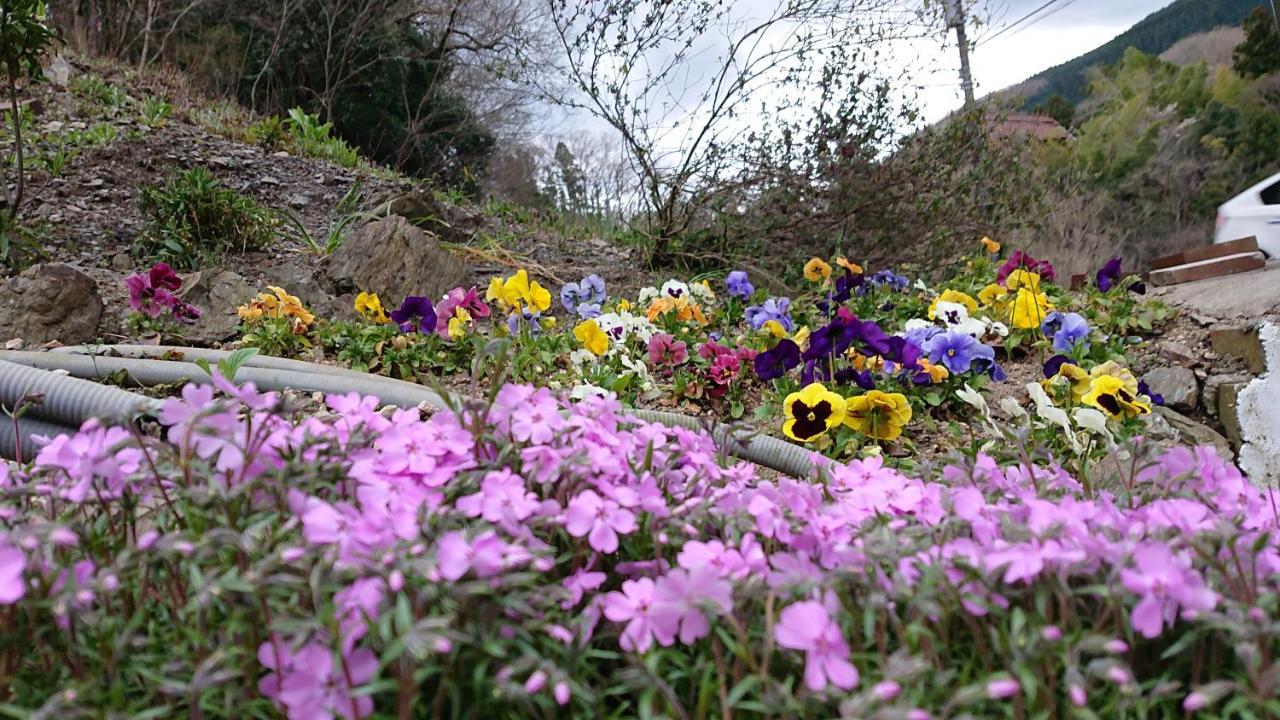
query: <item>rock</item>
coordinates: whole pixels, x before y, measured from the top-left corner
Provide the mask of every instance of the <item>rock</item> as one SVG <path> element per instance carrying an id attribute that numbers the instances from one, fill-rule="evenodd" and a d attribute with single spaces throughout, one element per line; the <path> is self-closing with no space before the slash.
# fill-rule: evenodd
<path id="1" fill-rule="evenodd" d="M 259 184 L 264 185 L 279 186 L 281 183 L 281 181 L 273 176 L 268 175 L 263 177 L 259 180 Z"/>
<path id="2" fill-rule="evenodd" d="M 1162 359 L 1180 365 L 1188 367 L 1195 365 L 1198 360 L 1197 354 L 1190 349 L 1187 345 L 1174 341 L 1163 341 L 1157 345 L 1157 355 Z"/>
<path id="3" fill-rule="evenodd" d="M 1231 446 L 1227 439 L 1211 428 L 1168 408 L 1157 406 L 1151 415 L 1145 416 L 1147 420 L 1147 436 L 1156 441 L 1162 440 L 1190 446 L 1211 445 L 1216 447 L 1227 457 L 1232 457 Z"/>
<path id="4" fill-rule="evenodd" d="M 1225 326 L 1221 325 L 1210 329 L 1210 342 L 1213 350 L 1224 355 L 1242 360 L 1253 374 L 1262 374 L 1266 369 L 1265 358 L 1257 327 L 1253 325 Z"/>
<path id="5" fill-rule="evenodd" d="M 181 298 L 198 307 L 202 312 L 201 318 L 193 325 L 184 329 L 186 340 L 204 343 L 211 343 L 225 340 L 235 335 L 239 324 L 237 308 L 255 296 L 258 291 L 237 273 L 218 267 L 197 272 L 185 278 L 183 287 L 178 293 Z"/>
<path id="6" fill-rule="evenodd" d="M 61 88 L 67 87 L 73 72 L 72 66 L 62 55 L 58 55 L 51 62 L 44 72 L 45 77 L 56 87 Z"/>
<path id="7" fill-rule="evenodd" d="M 76 267 L 61 263 L 36 264 L 19 275 L 8 279 L 0 287 L 0 339 L 21 338 L 30 346 L 56 341 L 66 344 L 79 344 L 96 340 L 104 306 L 95 281 Z"/>
<path id="8" fill-rule="evenodd" d="M 1204 383 L 1201 401 L 1204 408 L 1213 416 L 1219 416 L 1219 394 L 1222 387 L 1230 385 L 1243 385 L 1248 383 L 1251 377 L 1243 374 L 1229 374 L 1209 376 Z"/>
<path id="9" fill-rule="evenodd" d="M 1196 377 L 1192 370 L 1178 366 L 1156 368 L 1145 374 L 1142 378 L 1153 392 L 1164 396 L 1165 406 L 1189 410 L 1196 408 L 1198 396 L 1198 387 Z"/>
<path id="10" fill-rule="evenodd" d="M 434 234 L 414 226 L 404 216 L 392 215 L 362 226 L 349 233 L 338 250 L 326 260 L 325 267 L 335 284 L 336 294 L 360 291 L 371 291 L 379 294 L 385 305 L 396 306 L 406 295 L 424 295 L 435 301 L 450 289 L 462 285 L 468 278 L 467 268 L 461 259 L 441 247 Z"/>
<path id="11" fill-rule="evenodd" d="M 1238 450 L 1242 443 L 1240 424 L 1238 413 L 1238 400 L 1240 391 L 1246 386 L 1248 382 L 1238 382 L 1223 385 L 1218 388 L 1215 400 L 1215 411 L 1233 448 Z"/>
<path id="12" fill-rule="evenodd" d="M 1264 351 L 1265 363 L 1273 369 L 1242 388 L 1236 396 L 1235 414 L 1238 421 L 1241 444 L 1239 465 L 1254 484 L 1276 486 L 1280 481 L 1280 325 L 1268 323 L 1259 329 L 1258 337 Z"/>
<path id="13" fill-rule="evenodd" d="M 301 194 L 296 194 L 289 197 L 288 204 L 295 209 L 301 209 L 309 206 L 310 200 L 308 196 Z"/>
<path id="14" fill-rule="evenodd" d="M 111 269 L 119 273 L 129 273 L 134 265 L 134 258 L 127 252 L 118 252 L 111 257 L 110 264 Z"/>
<path id="15" fill-rule="evenodd" d="M 313 269 L 290 262 L 285 262 L 274 269 L 273 277 L 279 285 L 298 297 L 309 310 L 319 317 L 330 319 L 356 319 L 353 303 L 353 297 L 346 296 L 337 298 L 329 292 L 323 281 L 323 277 Z"/>

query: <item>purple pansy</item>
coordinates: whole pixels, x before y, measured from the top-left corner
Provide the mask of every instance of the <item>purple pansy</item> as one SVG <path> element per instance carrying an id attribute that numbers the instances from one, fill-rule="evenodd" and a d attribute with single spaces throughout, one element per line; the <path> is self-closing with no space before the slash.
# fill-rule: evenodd
<path id="1" fill-rule="evenodd" d="M 1106 292 L 1110 290 L 1122 278 L 1121 259 L 1119 256 L 1113 257 L 1098 270 L 1096 274 L 1096 280 L 1097 286 L 1101 291 Z"/>
<path id="2" fill-rule="evenodd" d="M 730 272 L 727 276 L 725 282 L 727 293 L 731 296 L 743 300 L 749 300 L 754 293 L 755 289 L 749 280 L 747 273 L 739 270 Z"/>
<path id="3" fill-rule="evenodd" d="M 416 332 L 425 334 L 434 332 L 437 324 L 437 314 L 431 301 L 423 296 L 407 296 L 398 309 L 391 312 L 390 317 L 400 328 L 405 333 Z"/>
<path id="4" fill-rule="evenodd" d="M 748 307 L 745 312 L 745 318 L 753 330 L 760 330 L 768 321 L 777 321 L 788 334 L 793 331 L 794 325 L 789 313 L 791 301 L 785 297 L 770 297 L 760 305 Z"/>
<path id="5" fill-rule="evenodd" d="M 801 353 L 796 343 L 789 339 L 783 339 L 772 348 L 757 355 L 754 364 L 757 374 L 762 381 L 770 381 L 781 377 L 788 371 L 800 365 L 801 361 Z"/>
<path id="6" fill-rule="evenodd" d="M 607 298 L 605 285 L 603 280 L 599 275 L 591 274 L 576 283 L 572 282 L 565 284 L 560 291 L 560 299 L 566 310 L 577 315 L 583 319 L 590 319 L 601 315 L 601 307 Z"/>

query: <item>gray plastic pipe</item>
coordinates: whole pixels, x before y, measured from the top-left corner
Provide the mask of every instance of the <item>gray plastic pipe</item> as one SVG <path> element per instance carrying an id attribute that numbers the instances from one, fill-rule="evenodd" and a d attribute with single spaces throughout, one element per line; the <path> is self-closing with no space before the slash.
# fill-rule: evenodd
<path id="1" fill-rule="evenodd" d="M 106 345 L 65 347 L 55 353 L 0 351 L 0 359 L 51 369 L 63 369 L 78 377 L 100 379 L 124 370 L 131 381 L 146 386 L 187 381 L 206 383 L 210 380 L 202 370 L 188 362 L 150 359 L 180 353 L 185 358 L 206 360 L 212 363 L 230 356 L 230 351 L 169 346 Z M 336 367 L 257 354 L 239 369 L 236 379 L 253 382 L 259 389 L 277 391 L 287 389 L 333 393 L 356 392 L 377 397 L 385 403 L 405 407 L 415 407 L 423 403 L 438 408 L 457 406 L 456 398 L 447 398 L 418 384 Z M 816 467 L 833 462 L 817 454 L 773 437 L 720 423 L 706 423 L 698 418 L 654 410 L 634 409 L 626 412 L 640 420 L 695 430 L 709 429 L 714 439 L 737 457 L 797 478 L 812 478 Z M 114 357 L 95 355 L 104 351 L 126 356 Z"/>
<path id="2" fill-rule="evenodd" d="M 29 462 L 34 459 L 40 449 L 33 440 L 33 436 L 45 436 L 51 439 L 60 435 L 68 435 L 75 432 L 74 428 L 29 417 L 25 414 L 19 419 L 16 430 L 12 416 L 5 412 L 0 412 L 0 459 Z M 21 447 L 21 458 L 16 452 L 17 447 Z"/>
<path id="3" fill-rule="evenodd" d="M 5 352 L 0 355 L 0 403 L 11 411 L 23 397 L 38 394 L 42 396 L 42 401 L 27 412 L 36 417 L 77 427 L 88 417 L 99 417 L 113 421 L 130 421 L 141 415 L 153 413 L 159 406 L 160 401 L 120 389 L 73 377 L 68 377 L 25 366 L 36 364 L 28 362 L 6 362 L 13 355 L 47 356 L 47 353 L 13 353 Z M 58 369 L 56 365 L 45 369 Z"/>

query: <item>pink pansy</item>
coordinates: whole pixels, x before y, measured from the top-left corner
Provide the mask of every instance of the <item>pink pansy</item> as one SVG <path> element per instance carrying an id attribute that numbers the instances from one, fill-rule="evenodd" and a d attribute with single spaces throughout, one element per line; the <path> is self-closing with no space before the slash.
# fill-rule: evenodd
<path id="1" fill-rule="evenodd" d="M 601 553 L 611 553 L 618 549 L 618 534 L 628 534 L 636 529 L 635 516 L 631 511 L 621 508 L 616 501 L 602 499 L 594 490 L 587 490 L 572 498 L 565 512 L 564 525 L 567 532 L 574 537 L 586 536 L 591 547 Z"/>
<path id="2" fill-rule="evenodd" d="M 688 358 L 688 351 L 687 344 L 683 341 L 679 341 L 669 334 L 665 333 L 656 333 L 650 337 L 647 346 L 648 356 L 652 365 L 672 367 L 685 363 Z"/>
<path id="3" fill-rule="evenodd" d="M 1160 543 L 1142 543 L 1133 552 L 1134 569 L 1123 569 L 1119 575 L 1125 588 L 1140 598 L 1131 615 L 1131 622 L 1134 629 L 1146 638 L 1159 637 L 1165 625 L 1173 625 L 1180 607 L 1185 611 L 1201 611 L 1213 609 L 1217 603 L 1217 595 L 1205 586 L 1201 575 L 1191 568 L 1187 560 L 1173 554 L 1167 545 Z"/>
<path id="4" fill-rule="evenodd" d="M 655 597 L 655 583 L 648 577 L 623 582 L 621 592 L 610 592 L 604 598 L 603 614 L 611 621 L 628 623 L 621 636 L 619 643 L 623 650 L 642 653 L 650 648 L 655 637 L 660 645 L 669 646 L 674 642 L 676 623 L 671 610 L 662 606 Z"/>
<path id="5" fill-rule="evenodd" d="M 814 601 L 805 601 L 790 605 L 781 612 L 778 623 L 774 630 L 774 636 L 779 646 L 790 649 L 804 651 L 806 655 L 805 684 L 814 692 L 824 690 L 829 683 L 848 691 L 858 684 L 859 672 L 849 661 L 849 649 L 839 626 L 829 616 L 827 610 L 821 603 Z"/>

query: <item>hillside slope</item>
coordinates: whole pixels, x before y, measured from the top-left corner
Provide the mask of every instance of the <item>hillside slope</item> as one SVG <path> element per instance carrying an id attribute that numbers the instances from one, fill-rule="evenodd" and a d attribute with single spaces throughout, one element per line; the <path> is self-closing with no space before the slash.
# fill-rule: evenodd
<path id="1" fill-rule="evenodd" d="M 1169 5 L 1151 14 L 1109 42 L 1085 54 L 1035 75 L 1020 85 L 1030 84 L 1028 90 L 1024 92 L 1024 106 L 1030 108 L 1042 103 L 1055 94 L 1062 95 L 1074 104 L 1084 98 L 1087 89 L 1086 72 L 1089 68 L 1114 62 L 1120 59 L 1127 48 L 1134 47 L 1148 54 L 1159 55 L 1186 37 L 1211 30 L 1222 25 L 1239 25 L 1253 8 L 1259 4 L 1259 0 L 1177 0 Z"/>

